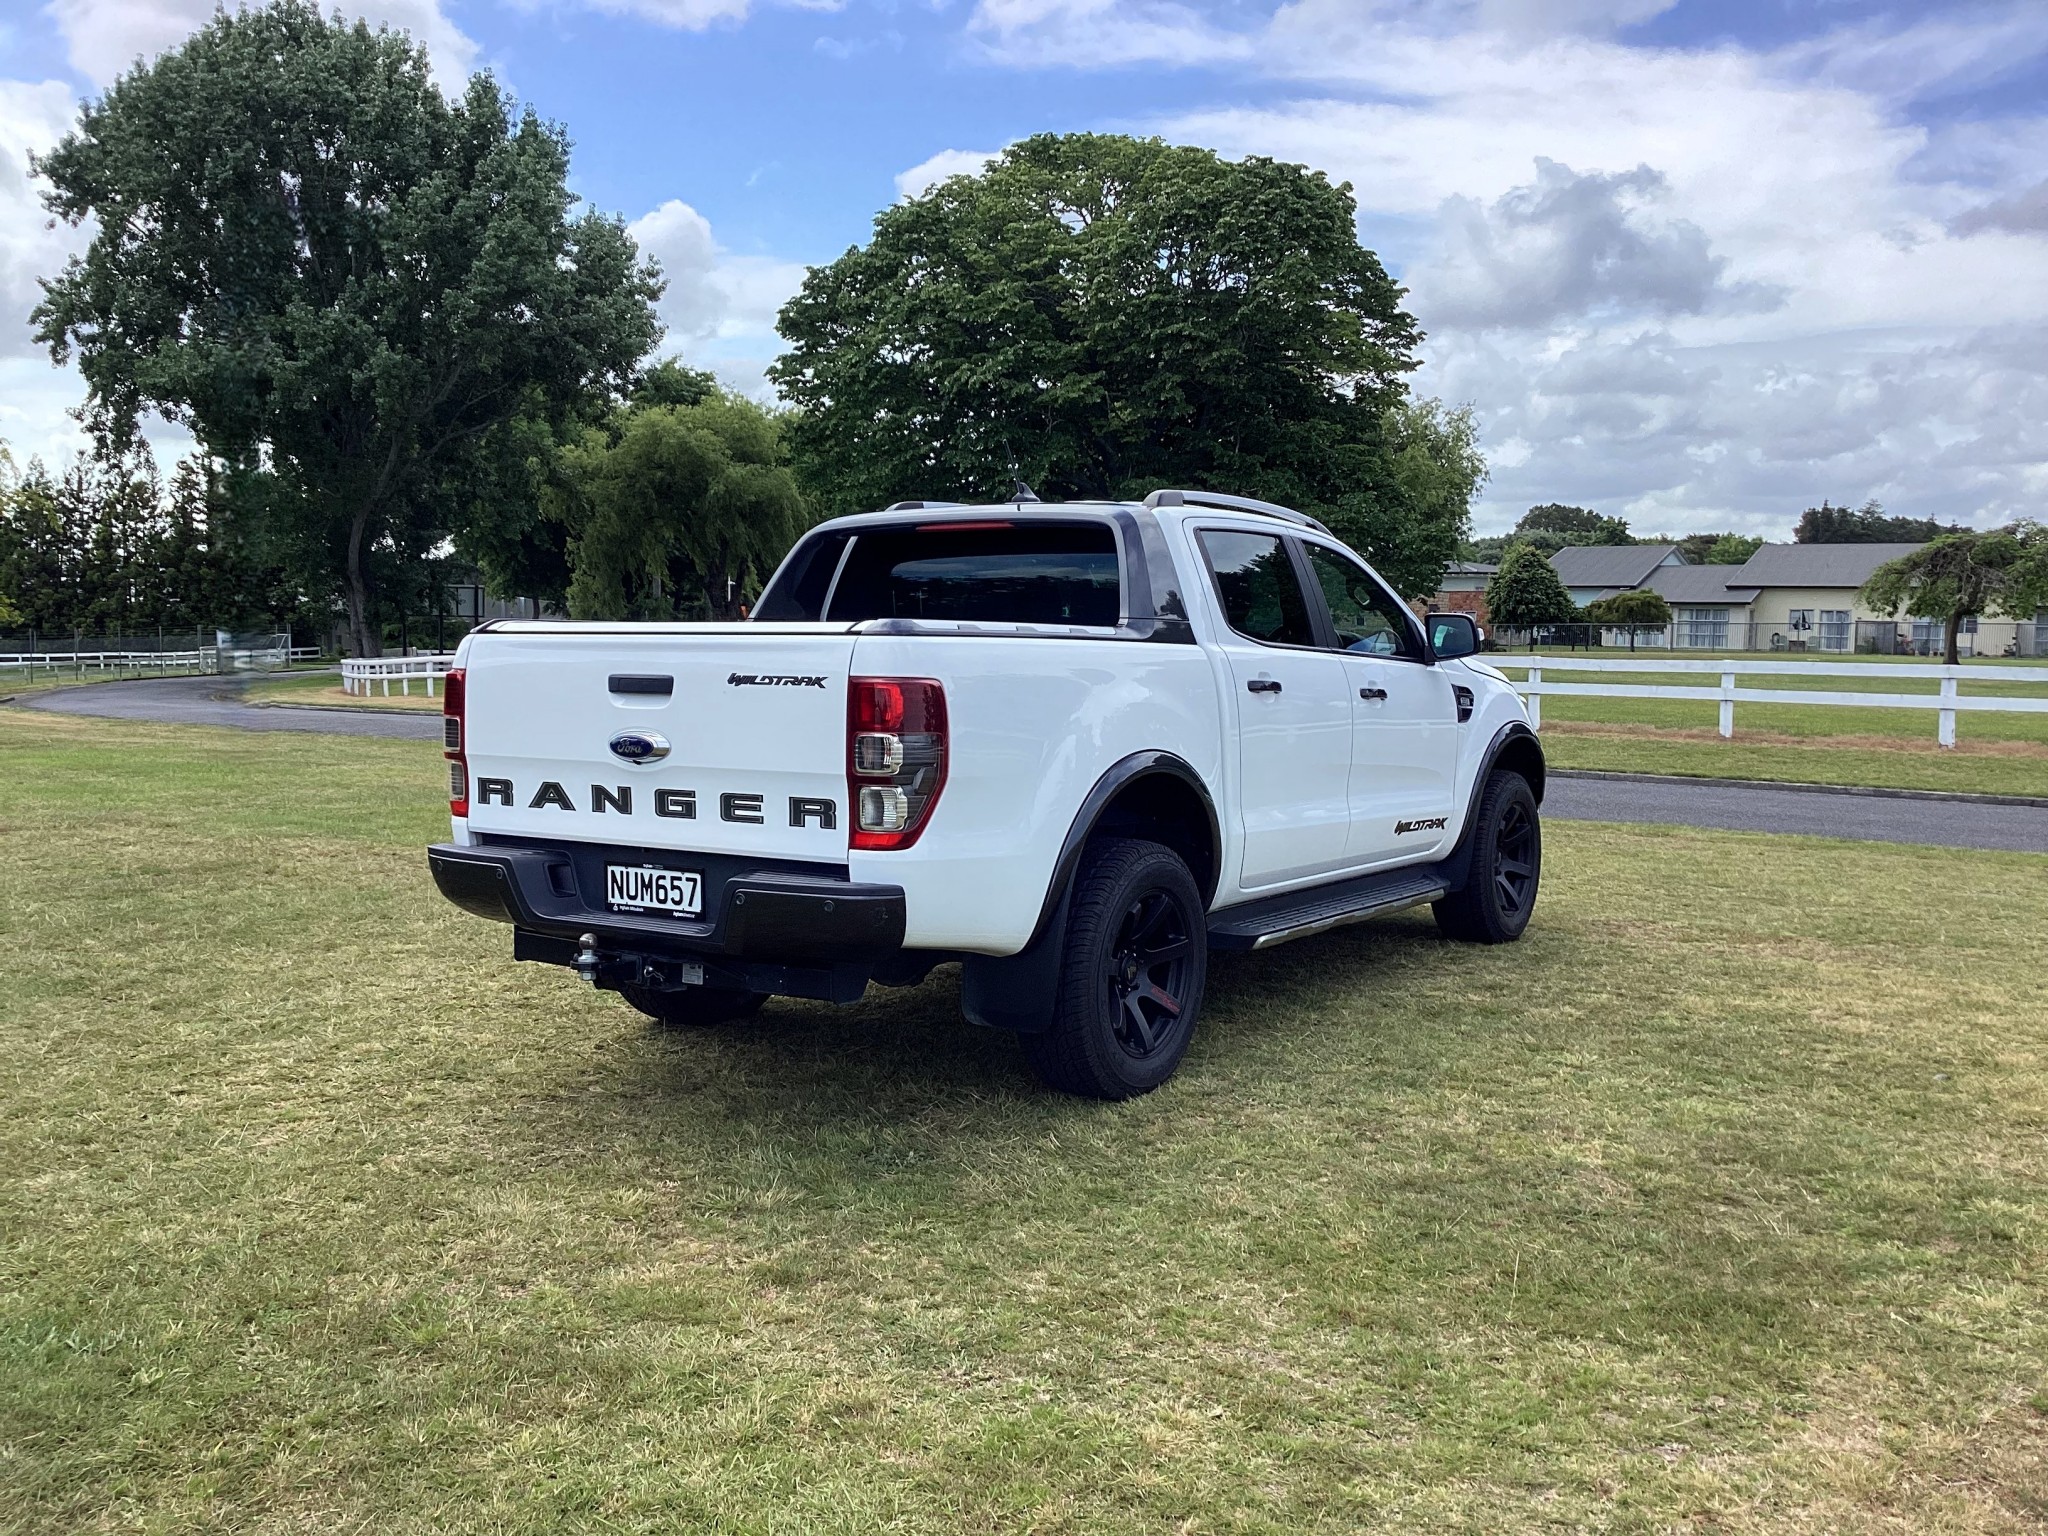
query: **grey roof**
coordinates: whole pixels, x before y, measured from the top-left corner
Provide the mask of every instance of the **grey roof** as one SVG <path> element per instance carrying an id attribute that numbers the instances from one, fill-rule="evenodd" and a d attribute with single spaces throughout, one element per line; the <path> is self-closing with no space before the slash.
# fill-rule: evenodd
<path id="1" fill-rule="evenodd" d="M 1648 589 L 1658 592 L 1674 605 L 1690 605 L 1714 603 L 1743 605 L 1751 601 L 1752 589 L 1730 591 L 1729 583 L 1742 567 L 1724 564 L 1660 566 L 1653 571 L 1645 584 Z"/>
<path id="2" fill-rule="evenodd" d="M 1918 543 L 1766 544 L 1728 578 L 1730 587 L 1753 589 L 1765 587 L 1816 587 L 1859 588 L 1879 566 L 1923 547 Z"/>
<path id="3" fill-rule="evenodd" d="M 1672 545 L 1624 545 L 1620 546 L 1575 546 L 1558 550 L 1550 556 L 1550 562 L 1565 586 L 1573 588 L 1593 587 L 1627 589 L 1639 587 L 1659 565 L 1676 555 Z"/>
<path id="4" fill-rule="evenodd" d="M 1497 564 L 1477 562 L 1464 562 L 1454 561 L 1448 565 L 1446 574 L 1471 575 L 1495 575 L 1499 568 Z"/>

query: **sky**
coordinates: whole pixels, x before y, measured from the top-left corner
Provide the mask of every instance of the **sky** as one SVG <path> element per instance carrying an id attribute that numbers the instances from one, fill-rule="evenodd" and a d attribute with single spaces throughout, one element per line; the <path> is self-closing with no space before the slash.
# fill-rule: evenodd
<path id="1" fill-rule="evenodd" d="M 1846 0 L 723 0 L 339 0 L 340 9 L 411 32 L 449 85 L 482 68 L 572 136 L 574 191 L 628 225 L 668 274 L 666 349 L 765 399 L 776 312 L 814 265 L 866 240 L 876 212 L 1036 131 L 1112 130 L 1305 163 L 1353 186 L 1361 240 L 1380 253 L 1428 335 L 1415 389 L 1475 409 L 1492 474 L 1474 511 L 1479 533 L 1504 530 L 1531 504 L 1560 500 L 1627 517 L 1639 533 L 1726 529 L 1783 539 L 1802 508 L 1826 499 L 1983 526 L 2048 514 L 2048 2 L 1888 5 Z M 50 226 L 28 165 L 117 74 L 177 43 L 212 12 L 212 0 L 0 0 L 0 441 L 58 464 L 84 445 L 72 415 L 83 386 L 30 341 L 27 311 L 85 232 Z"/>

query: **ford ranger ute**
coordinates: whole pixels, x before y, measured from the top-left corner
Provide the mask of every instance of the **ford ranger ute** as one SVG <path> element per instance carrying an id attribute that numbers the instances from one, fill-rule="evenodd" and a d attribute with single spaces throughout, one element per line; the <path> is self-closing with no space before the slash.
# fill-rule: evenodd
<path id="1" fill-rule="evenodd" d="M 819 524 L 793 547 L 745 621 L 697 623 L 489 622 L 463 640 L 447 680 L 444 715 L 453 837 L 428 851 L 438 889 L 464 910 L 512 925 L 513 958 L 565 966 L 660 1022 L 684 1026 L 741 1018 L 775 995 L 853 1002 L 872 984 L 913 986 L 942 962 L 962 965 L 962 1010 L 972 1022 L 1013 1031 L 1048 1085 L 1113 1100 L 1149 1091 L 1174 1073 L 1197 1025 L 1211 950 L 1254 950 L 1426 902 L 1447 935 L 1492 944 L 1521 936 L 1539 892 L 1544 758 L 1518 697 L 1501 674 L 1475 660 L 1479 636 L 1469 616 L 1415 613 L 1316 520 L 1275 505 L 1203 492 L 1160 490 L 1141 503 L 1043 503 L 1020 498 L 998 506 L 912 503 Z"/>

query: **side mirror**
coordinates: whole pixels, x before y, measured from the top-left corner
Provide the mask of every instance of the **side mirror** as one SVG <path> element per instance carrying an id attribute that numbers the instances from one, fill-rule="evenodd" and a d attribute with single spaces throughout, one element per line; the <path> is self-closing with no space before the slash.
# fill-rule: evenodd
<path id="1" fill-rule="evenodd" d="M 1434 655 L 1438 660 L 1448 660 L 1475 654 L 1480 650 L 1481 634 L 1473 617 L 1463 613 L 1429 613 L 1426 622 Z"/>

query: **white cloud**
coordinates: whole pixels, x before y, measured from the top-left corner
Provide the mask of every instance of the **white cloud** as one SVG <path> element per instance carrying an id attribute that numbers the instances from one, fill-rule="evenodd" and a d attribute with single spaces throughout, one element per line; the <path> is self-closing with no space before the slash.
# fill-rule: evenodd
<path id="1" fill-rule="evenodd" d="M 976 27 L 1016 62 L 1074 67 L 1248 57 L 1264 85 L 1139 122 L 1176 140 L 1308 163 L 1348 182 L 1430 337 L 1418 388 L 1477 405 L 1498 456 L 1481 523 L 1500 527 L 1536 500 L 1598 502 L 1647 526 L 1690 518 L 1783 533 L 1800 508 L 1822 495 L 1979 522 L 2039 512 L 2048 456 L 2036 427 L 2048 389 L 2048 255 L 2039 168 L 2048 149 L 2048 114 L 2038 110 L 1926 128 L 1911 105 L 1991 81 L 2048 53 L 2048 12 L 2035 3 L 1844 27 L 1776 51 L 1631 47 L 1617 30 L 1662 8 L 1652 0 L 1481 0 L 1433 5 L 1297 0 L 1232 33 L 1188 12 L 1135 0 L 982 0 Z"/>
<path id="2" fill-rule="evenodd" d="M 47 9 L 65 41 L 72 66 L 95 85 L 105 86 L 139 60 L 148 60 L 177 45 L 211 18 L 219 0 L 52 0 Z M 343 0 L 339 7 L 345 14 L 409 33 L 430 54 L 437 81 L 445 92 L 460 91 L 477 56 L 477 47 L 443 12 L 438 0 Z"/>
<path id="3" fill-rule="evenodd" d="M 1002 152 L 947 149 L 898 174 L 894 181 L 900 198 L 907 200 L 921 196 L 939 183 L 957 175 L 977 175 Z"/>
<path id="4" fill-rule="evenodd" d="M 773 328 L 777 313 L 801 285 L 806 269 L 802 264 L 729 251 L 717 243 L 708 220 L 688 204 L 672 198 L 628 226 L 641 251 L 659 261 L 668 284 L 658 309 L 668 332 L 664 350 L 715 372 L 730 385 L 758 395 L 764 390 L 763 370 L 782 345 Z"/>
<path id="5" fill-rule="evenodd" d="M 1207 64 L 1252 58 L 1254 44 L 1250 36 L 1215 27 L 1191 7 L 1173 0 L 979 0 L 968 27 L 989 57 L 1005 63 L 1032 66 L 1074 66 L 1097 68 L 1143 61 L 1176 65 Z"/>
<path id="6" fill-rule="evenodd" d="M 1450 197 L 1441 213 L 1441 251 L 1427 283 L 1438 323 L 1457 325 L 1547 326 L 1566 319 L 1619 314 L 1679 315 L 1777 307 L 1783 291 L 1725 280 L 1726 258 L 1713 253 L 1705 233 L 1693 222 L 1661 215 L 1656 205 L 1668 198 L 1668 182 L 1647 164 L 1618 174 L 1580 173 L 1539 156 L 1534 183 L 1512 189 L 1489 205 L 1467 197 Z"/>

